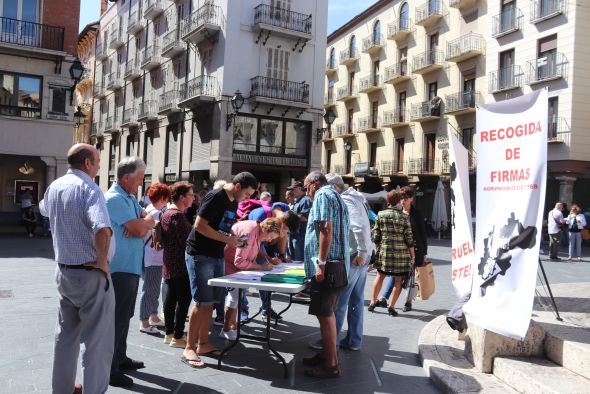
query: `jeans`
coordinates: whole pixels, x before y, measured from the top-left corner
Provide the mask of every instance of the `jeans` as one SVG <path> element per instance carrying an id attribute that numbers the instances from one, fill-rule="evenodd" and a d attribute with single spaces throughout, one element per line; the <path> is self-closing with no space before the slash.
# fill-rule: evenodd
<path id="1" fill-rule="evenodd" d="M 223 276 L 225 267 L 224 258 L 217 258 L 200 255 L 193 256 L 186 254 L 185 259 L 189 276 L 192 297 L 197 306 L 204 305 L 212 305 L 221 301 L 221 287 L 213 287 L 208 285 L 208 280 Z"/>
<path id="2" fill-rule="evenodd" d="M 572 258 L 577 257 L 581 257 L 581 242 L 582 244 L 581 232 L 569 232 L 569 236 L 570 240 L 569 245 L 569 257 Z"/>
<path id="3" fill-rule="evenodd" d="M 348 285 L 344 291 L 340 294 L 340 298 L 336 313 L 336 329 L 337 335 L 339 335 L 343 325 L 345 314 L 347 318 L 348 330 L 346 337 L 341 340 L 347 347 L 360 348 L 362 344 L 363 330 L 364 304 L 364 294 L 367 272 L 367 261 L 362 267 L 355 264 L 351 263 L 348 275 Z"/>
<path id="4" fill-rule="evenodd" d="M 304 251 L 305 235 L 301 236 L 296 234 L 295 236 L 289 236 L 288 251 L 289 255 L 293 261 L 304 261 Z"/>
<path id="5" fill-rule="evenodd" d="M 140 276 L 134 274 L 123 272 L 115 272 L 111 274 L 111 280 L 114 291 L 115 299 L 115 315 L 114 352 L 111 367 L 111 374 L 119 371 L 119 364 L 129 360 L 126 353 L 127 347 L 127 339 L 129 328 L 130 320 L 134 315 L 136 301 L 138 290 Z"/>
<path id="6" fill-rule="evenodd" d="M 558 256 L 559 247 L 561 236 L 561 232 L 560 232 L 553 234 L 549 234 L 550 252 L 550 258 L 557 258 Z"/>

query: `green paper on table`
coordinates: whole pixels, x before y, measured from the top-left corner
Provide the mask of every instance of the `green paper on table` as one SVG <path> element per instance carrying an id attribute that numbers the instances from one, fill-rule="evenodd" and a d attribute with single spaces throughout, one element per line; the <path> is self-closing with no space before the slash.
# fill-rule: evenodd
<path id="1" fill-rule="evenodd" d="M 273 274 L 269 273 L 262 276 L 261 281 L 264 282 L 282 283 L 295 284 L 301 284 L 305 283 L 305 275 L 301 275 L 279 274 Z"/>
<path id="2" fill-rule="evenodd" d="M 294 276 L 305 276 L 305 270 L 302 268 L 290 268 L 285 270 L 284 274 Z"/>

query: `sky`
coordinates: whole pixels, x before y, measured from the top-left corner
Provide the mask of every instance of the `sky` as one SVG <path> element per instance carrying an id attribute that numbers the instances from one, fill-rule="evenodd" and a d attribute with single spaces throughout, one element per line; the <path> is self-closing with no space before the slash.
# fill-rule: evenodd
<path id="1" fill-rule="evenodd" d="M 328 11 L 328 26 L 327 30 L 329 34 L 361 12 L 370 5 L 374 3 L 377 0 L 329 0 Z M 81 10 L 79 30 L 80 31 L 89 23 L 99 20 L 100 6 L 100 0 L 81 0 Z"/>

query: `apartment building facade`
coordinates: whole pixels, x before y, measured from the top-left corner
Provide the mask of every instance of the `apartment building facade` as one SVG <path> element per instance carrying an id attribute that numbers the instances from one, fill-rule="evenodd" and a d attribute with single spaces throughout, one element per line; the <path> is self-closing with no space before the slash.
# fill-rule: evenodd
<path id="1" fill-rule="evenodd" d="M 115 164 L 123 157 L 134 154 L 145 159 L 147 166 L 144 188 L 157 181 L 170 182 L 189 179 L 198 189 L 210 186 L 215 179 L 231 179 L 232 175 L 244 170 L 252 171 L 275 196 L 294 178 L 300 178 L 313 168 L 320 168 L 320 145 L 313 131 L 322 126 L 322 81 L 326 31 L 327 3 L 320 1 L 261 0 L 219 1 L 177 0 L 119 0 L 101 16 L 99 37 L 96 48 L 93 119 L 97 132 L 93 137 L 102 154 L 103 165 L 98 183 L 106 190 L 115 178 Z"/>
<path id="2" fill-rule="evenodd" d="M 77 118 L 74 123 L 74 142 L 79 143 L 91 143 L 91 135 L 95 135 L 98 130 L 92 129 L 93 121 L 93 93 L 95 62 L 95 52 L 97 35 L 99 28 L 98 22 L 94 22 L 89 24 L 80 32 L 78 40 L 77 55 L 84 68 L 84 71 L 81 79 L 76 86 L 74 101 L 74 106 L 77 112 L 79 110 L 81 114 L 76 114 Z"/>
<path id="3" fill-rule="evenodd" d="M 37 203 L 50 183 L 67 170 L 66 152 L 72 143 L 73 110 L 70 103 L 73 83 L 68 70 L 76 57 L 80 0 L 0 0 L 0 222 L 19 222 L 20 194 L 26 189 L 32 189 L 33 203 Z"/>
<path id="4" fill-rule="evenodd" d="M 336 120 L 323 137 L 322 162 L 324 169 L 341 173 L 353 184 L 368 192 L 409 184 L 417 185 L 420 207 L 429 213 L 438 180 L 449 183 L 449 166 L 447 128 L 451 128 L 469 150 L 472 197 L 475 201 L 476 145 L 474 141 L 476 105 L 515 97 L 547 86 L 550 94 L 549 107 L 550 116 L 548 149 L 549 157 L 548 201 L 588 201 L 589 161 L 580 154 L 589 148 L 588 133 L 582 124 L 590 120 L 583 109 L 588 99 L 581 94 L 587 83 L 582 80 L 586 61 L 582 43 L 589 35 L 581 27 L 588 18 L 588 11 L 582 7 L 568 6 L 566 0 L 492 0 L 429 0 L 414 2 L 403 0 L 386 0 L 377 2 L 329 36 L 326 55 L 324 108 L 335 111 Z"/>

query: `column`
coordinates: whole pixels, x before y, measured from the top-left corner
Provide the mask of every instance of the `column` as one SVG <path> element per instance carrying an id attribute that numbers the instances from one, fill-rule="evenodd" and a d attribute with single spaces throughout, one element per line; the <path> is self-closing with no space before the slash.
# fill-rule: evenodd
<path id="1" fill-rule="evenodd" d="M 56 179 L 57 171 L 57 161 L 55 157 L 43 157 L 43 156 L 39 158 L 46 164 L 45 175 L 45 187 L 42 189 L 44 190 Z"/>
<path id="2" fill-rule="evenodd" d="M 568 208 L 570 207 L 573 201 L 573 189 L 576 178 L 567 176 L 555 177 L 559 182 L 559 201 L 567 204 Z"/>

